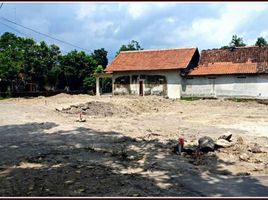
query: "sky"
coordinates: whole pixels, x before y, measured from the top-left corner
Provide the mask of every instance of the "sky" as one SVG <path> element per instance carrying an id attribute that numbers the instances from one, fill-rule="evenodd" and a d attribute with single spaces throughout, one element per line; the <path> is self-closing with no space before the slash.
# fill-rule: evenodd
<path id="1" fill-rule="evenodd" d="M 95 49 L 104 48 L 108 53 L 108 58 L 110 63 L 122 44 L 127 44 L 132 40 L 137 40 L 142 48 L 147 49 L 180 48 L 193 47 L 198 47 L 199 51 L 206 49 L 218 48 L 224 45 L 228 45 L 233 35 L 235 34 L 243 38 L 245 43 L 249 45 L 253 45 L 258 37 L 262 36 L 268 41 L 268 3 L 255 2 L 201 3 L 166 2 L 141 2 L 99 3 L 95 2 L 61 3 L 17 3 L 5 2 L 0 11 L 0 16 L 25 26 L 88 50 L 87 53 L 92 53 Z M 74 47 L 40 35 L 11 23 L 4 21 L 0 17 L 0 35 L 7 31 L 14 33 L 19 36 L 30 37 L 39 42 L 43 40 L 50 44 L 57 44 L 61 49 L 65 53 L 75 49 Z"/>

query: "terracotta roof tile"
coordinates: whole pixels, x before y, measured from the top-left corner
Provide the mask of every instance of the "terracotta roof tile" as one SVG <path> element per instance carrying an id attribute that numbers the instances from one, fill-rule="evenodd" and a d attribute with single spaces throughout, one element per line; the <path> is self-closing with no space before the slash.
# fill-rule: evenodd
<path id="1" fill-rule="evenodd" d="M 257 73 L 257 63 L 245 62 L 247 63 L 242 63 L 222 62 L 218 62 L 216 63 L 212 63 L 200 65 L 189 72 L 191 73 L 187 74 L 191 76 L 198 75 L 212 75 L 231 74 L 248 74 Z"/>
<path id="2" fill-rule="evenodd" d="M 111 64 L 109 64 L 105 70 L 106 72 L 121 71 L 127 71 L 150 70 L 156 70 L 177 69 L 181 69 L 187 67 L 197 49 L 198 48 L 184 48 L 180 49 L 174 49 L 156 50 L 152 50 L 130 51 L 122 52 L 113 60 Z"/>

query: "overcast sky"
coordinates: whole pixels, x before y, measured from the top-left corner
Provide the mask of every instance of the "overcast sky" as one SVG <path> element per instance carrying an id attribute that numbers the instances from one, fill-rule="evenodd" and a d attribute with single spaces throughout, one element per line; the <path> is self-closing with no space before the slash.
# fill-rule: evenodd
<path id="1" fill-rule="evenodd" d="M 122 44 L 126 44 L 132 40 L 137 40 L 144 49 L 167 48 L 198 47 L 199 50 L 220 47 L 229 43 L 233 34 L 243 37 L 245 43 L 250 45 L 254 44 L 257 37 L 262 36 L 268 39 L 268 3 L 204 3 L 138 3 L 89 3 L 4 3 L 0 12 L 0 16 L 7 18 L 18 23 L 89 50 L 104 48 L 109 52 L 108 57 L 110 62 Z M 38 41 L 44 40 L 50 44 L 54 43 L 60 46 L 63 51 L 69 51 L 75 48 L 67 45 L 39 35 L 30 31 L 4 21 L 0 18 L 0 34 L 9 31 L 23 37 L 22 32 Z M 21 33 L 15 32 L 14 28 L 21 32 Z M 3 23 L 13 28 L 13 29 L 2 24 Z"/>

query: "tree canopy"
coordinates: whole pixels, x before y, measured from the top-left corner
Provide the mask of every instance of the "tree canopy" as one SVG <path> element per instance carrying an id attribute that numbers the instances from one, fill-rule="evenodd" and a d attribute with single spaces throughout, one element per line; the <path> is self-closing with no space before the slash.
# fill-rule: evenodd
<path id="1" fill-rule="evenodd" d="M 237 47 L 242 47 L 247 45 L 243 42 L 243 38 L 241 37 L 236 36 L 238 35 L 233 35 L 232 38 L 231 43 L 230 41 L 229 45 L 222 46 L 220 49 L 225 49 Z"/>
<path id="2" fill-rule="evenodd" d="M 267 41 L 262 37 L 258 37 L 256 42 L 255 45 L 255 46 L 259 46 L 259 47 L 263 46 L 267 46 Z"/>
<path id="3" fill-rule="evenodd" d="M 95 89 L 95 81 L 93 74 L 99 65 L 105 68 L 108 63 L 107 55 L 107 51 L 103 48 L 95 50 L 92 54 L 87 54 L 83 51 L 74 50 L 64 55 L 61 52 L 60 48 L 54 44 L 49 45 L 43 41 L 39 43 L 35 42 L 32 38 L 19 37 L 12 33 L 6 32 L 0 38 L 0 92 L 6 92 L 8 88 L 12 87 L 12 91 L 16 92 L 18 84 L 18 81 L 20 86 L 32 83 L 36 84 L 38 91 L 54 89 L 63 89 L 68 86 L 72 90 L 91 90 Z M 86 80 L 87 84 L 84 84 Z"/>
<path id="4" fill-rule="evenodd" d="M 132 40 L 132 41 L 127 44 L 128 45 L 123 44 L 120 48 L 118 52 L 116 52 L 116 56 L 122 51 L 128 51 L 139 50 L 143 50 L 140 45 L 139 42 L 138 42 L 134 40 Z"/>
<path id="5" fill-rule="evenodd" d="M 236 36 L 238 35 L 234 35 L 233 34 L 232 39 L 229 45 L 231 47 L 242 47 L 247 45 L 243 42 L 243 38 L 241 37 Z"/>

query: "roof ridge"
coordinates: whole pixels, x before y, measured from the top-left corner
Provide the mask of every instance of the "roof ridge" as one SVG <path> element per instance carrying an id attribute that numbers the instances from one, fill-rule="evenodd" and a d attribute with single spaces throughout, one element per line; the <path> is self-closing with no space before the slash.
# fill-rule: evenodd
<path id="1" fill-rule="evenodd" d="M 152 49 L 138 50 L 123 51 L 119 52 L 122 53 L 126 53 L 141 52 L 156 51 L 162 51 L 175 50 L 190 49 L 197 49 L 197 47 L 190 47 L 188 48 L 168 48 L 156 49 Z"/>
<path id="2" fill-rule="evenodd" d="M 245 46 L 237 47 L 233 47 L 235 49 L 252 48 L 268 48 L 268 46 L 262 46 L 260 47 L 255 45 L 251 45 L 249 46 Z M 221 48 L 215 49 L 204 49 L 201 51 L 219 51 L 230 50 L 232 47 L 230 47 L 226 49 L 219 49 Z"/>

